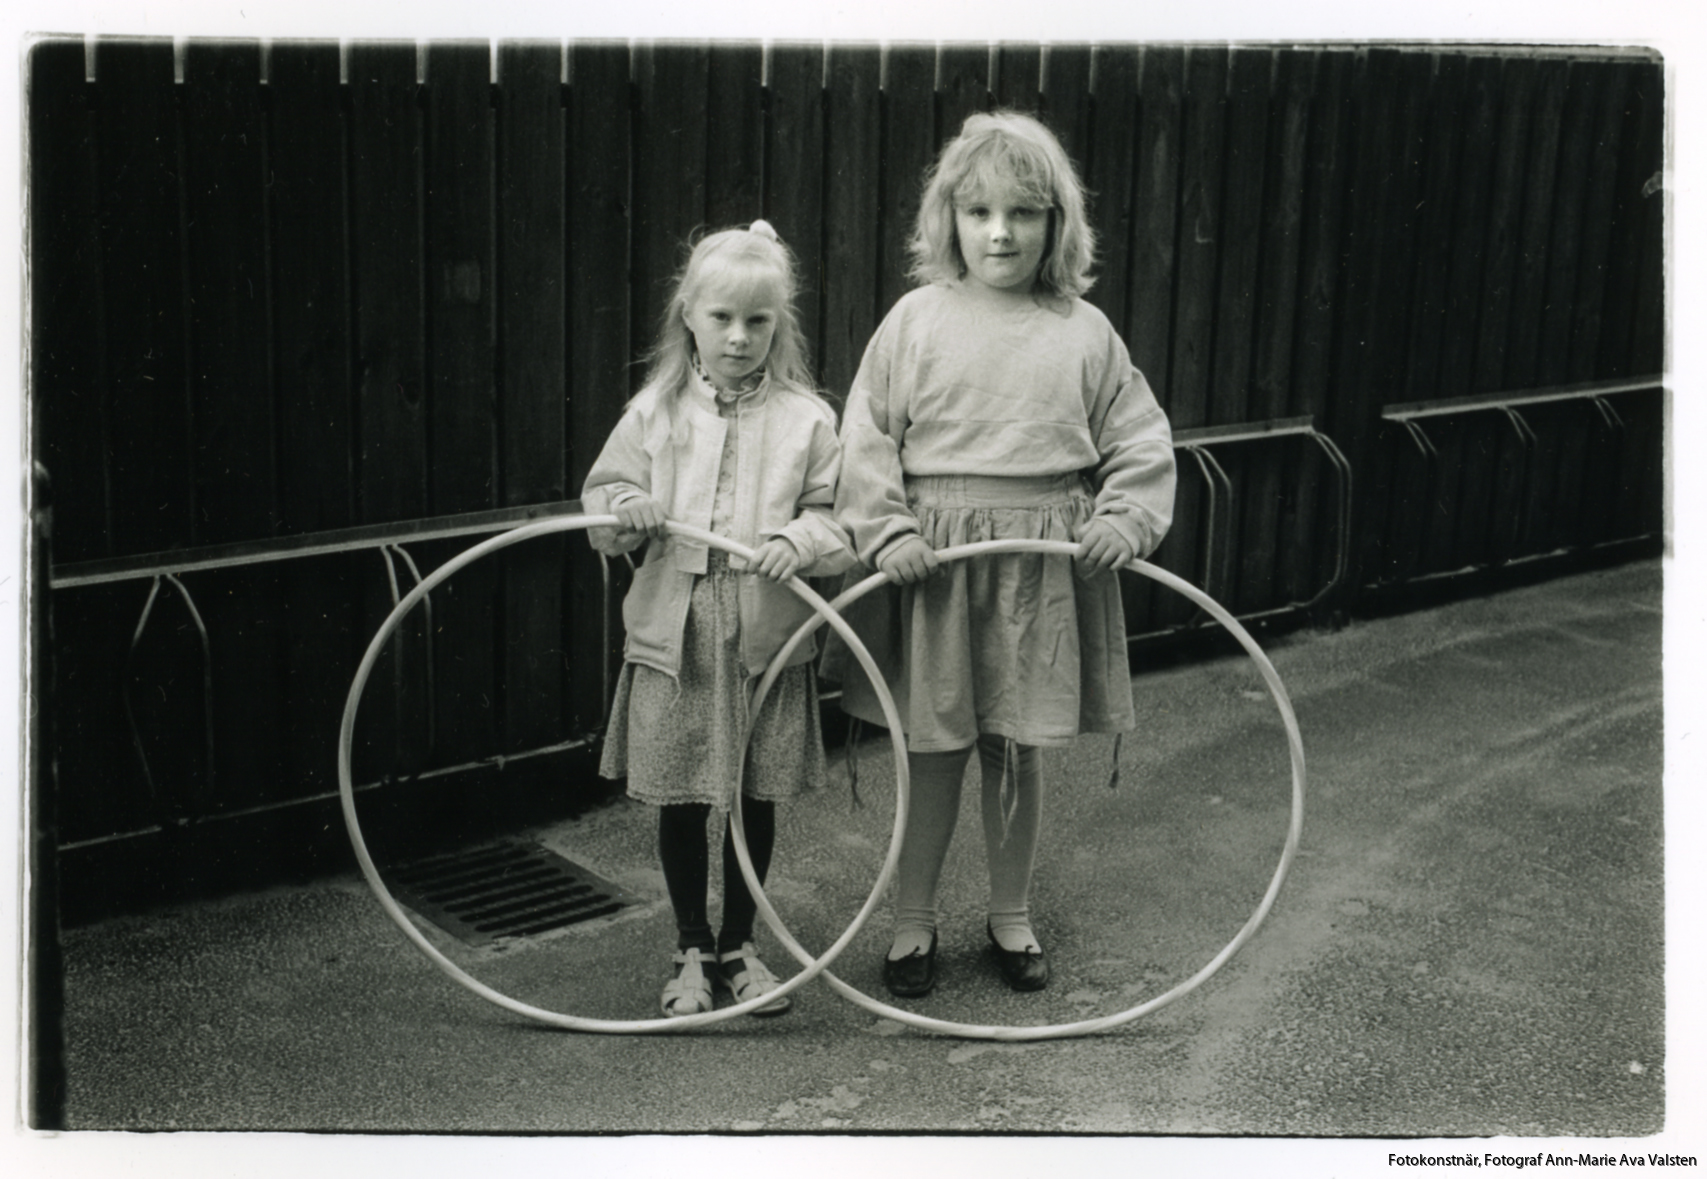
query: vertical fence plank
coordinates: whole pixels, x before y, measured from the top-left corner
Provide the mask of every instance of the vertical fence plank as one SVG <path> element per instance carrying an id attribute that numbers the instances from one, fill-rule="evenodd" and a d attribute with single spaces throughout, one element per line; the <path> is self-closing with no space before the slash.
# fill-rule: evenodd
<path id="1" fill-rule="evenodd" d="M 834 46 L 828 52 L 825 123 L 824 272 L 828 280 L 822 292 L 824 329 L 822 361 L 825 387 L 836 396 L 845 398 L 876 320 L 879 295 L 878 268 L 883 244 L 865 227 L 878 225 L 881 213 L 880 50 L 875 46 Z"/>
<path id="2" fill-rule="evenodd" d="M 1514 279 L 1521 240 L 1525 160 L 1530 131 L 1538 62 L 1529 58 L 1513 58 L 1503 62 L 1500 109 L 1493 161 L 1493 185 L 1488 213 L 1487 242 L 1482 279 L 1483 301 L 1478 327 L 1473 391 L 1484 392 L 1505 389 L 1505 366 L 1510 338 Z"/>
<path id="3" fill-rule="evenodd" d="M 186 46 L 183 82 L 186 232 L 192 362 L 191 375 L 200 542 L 215 543 L 268 534 L 276 528 L 273 419 L 263 174 L 264 129 L 260 101 L 260 45 L 256 41 L 191 42 Z"/>
<path id="4" fill-rule="evenodd" d="M 1348 178 L 1344 329 L 1338 340 L 1327 414 L 1328 427 L 1361 477 L 1365 490 L 1352 515 L 1351 581 L 1355 586 L 1378 574 L 1379 547 L 1389 493 L 1390 468 L 1379 457 L 1377 429 L 1370 408 L 1381 403 L 1381 317 L 1392 313 L 1379 303 L 1390 291 L 1389 233 L 1393 230 L 1389 215 L 1403 156 L 1402 137 L 1395 134 L 1395 118 L 1403 117 L 1394 92 L 1401 72 L 1398 51 L 1373 49 L 1363 52 L 1353 92 L 1355 104 L 1355 149 Z"/>
<path id="5" fill-rule="evenodd" d="M 348 51 L 351 167 L 350 237 L 354 264 L 354 316 L 357 359 L 358 498 L 362 521 L 385 522 L 428 514 L 428 407 L 426 403 L 422 237 L 422 138 L 415 44 L 396 42 L 356 42 Z M 398 633 L 375 670 L 372 733 L 361 764 L 363 778 L 418 769 L 430 751 L 427 716 L 424 614 L 418 612 Z M 357 634 L 372 634 L 392 606 L 391 589 L 380 554 L 363 553 L 359 583 L 364 608 Z M 406 567 L 397 567 L 398 589 L 406 592 L 411 582 Z"/>
<path id="6" fill-rule="evenodd" d="M 1525 180 L 1513 280 L 1511 327 L 1504 370 L 1504 388 L 1529 388 L 1540 383 L 1542 326 L 1547 304 L 1547 275 L 1554 231 L 1563 111 L 1570 65 L 1567 60 L 1555 58 L 1538 61 L 1529 135 L 1524 147 L 1523 173 Z"/>
<path id="7" fill-rule="evenodd" d="M 1646 153 L 1640 142 L 1643 131 L 1642 111 L 1647 83 L 1639 66 L 1632 65 L 1622 96 L 1616 135 L 1620 145 L 1610 213 L 1611 247 L 1608 254 L 1599 338 L 1596 345 L 1596 378 L 1607 379 L 1632 375 L 1630 342 L 1638 282 L 1641 236 L 1642 188 L 1648 177 Z"/>
<path id="8" fill-rule="evenodd" d="M 1175 334 L 1172 350 L 1172 393 L 1169 410 L 1175 428 L 1206 425 L 1209 420 L 1209 393 L 1214 351 L 1214 298 L 1218 255 L 1222 242 L 1220 206 L 1227 57 L 1225 48 L 1188 49 L 1181 142 L 1182 150 L 1177 255 Z"/>
<path id="9" fill-rule="evenodd" d="M 1341 175 L 1351 120 L 1347 116 L 1347 85 L 1355 58 L 1341 49 L 1324 49 L 1311 55 L 1311 93 L 1304 160 L 1304 205 L 1299 246 L 1299 299 L 1296 336 L 1292 350 L 1292 395 L 1289 400 L 1289 413 L 1309 413 L 1320 430 L 1332 433 L 1326 415 L 1328 378 L 1340 304 L 1340 247 L 1345 189 Z M 1327 467 L 1317 455 L 1305 460 L 1294 497 L 1289 498 L 1282 509 L 1285 531 L 1300 540 L 1279 552 L 1279 592 L 1290 601 L 1310 601 L 1322 586 L 1323 569 L 1330 578 L 1338 520 L 1320 487 Z"/>
<path id="10" fill-rule="evenodd" d="M 29 173 L 30 349 L 33 401 L 42 417 L 42 447 L 35 459 L 47 467 L 53 484 L 54 560 L 77 561 L 109 555 L 108 452 L 102 279 L 96 210 L 98 202 L 93 114 L 82 39 L 52 39 L 33 45 L 28 56 Z M 62 624 L 56 631 L 63 638 L 77 633 Z"/>
<path id="11" fill-rule="evenodd" d="M 628 46 L 618 42 L 572 43 L 569 53 L 568 171 L 569 379 L 569 488 L 577 495 L 590 467 L 621 412 L 629 390 L 627 363 L 639 354 L 652 325 L 633 319 L 631 249 L 635 233 L 629 190 L 633 164 L 633 97 Z M 611 654 L 603 649 L 608 626 L 613 638 L 621 633 L 613 611 L 607 614 L 597 588 L 600 563 L 581 540 L 570 540 L 563 595 L 568 613 L 563 689 L 570 722 L 586 732 L 603 724 L 601 661 Z"/>
<path id="12" fill-rule="evenodd" d="M 1248 421 L 1254 417 L 1249 405 L 1256 314 L 1256 287 L 1263 215 L 1270 83 L 1273 64 L 1272 50 L 1236 49 L 1230 52 L 1222 201 L 1222 225 L 1215 307 L 1215 342 L 1209 392 L 1209 421 L 1220 424 Z M 1223 586 L 1224 599 L 1243 611 L 1252 608 L 1237 578 L 1246 557 L 1265 565 L 1273 556 L 1273 537 L 1244 532 L 1244 509 L 1250 506 L 1252 462 L 1262 459 L 1250 446 L 1228 450 L 1221 460 L 1236 491 L 1226 516 L 1228 532 L 1216 581 Z"/>
<path id="13" fill-rule="evenodd" d="M 907 247 L 918 215 L 925 171 L 935 157 L 935 101 L 936 49 L 930 46 L 904 45 L 887 50 L 887 76 L 882 95 L 880 164 L 881 190 L 878 225 L 879 258 L 877 314 L 880 318 L 913 285 L 908 276 L 910 257 Z"/>
<path id="14" fill-rule="evenodd" d="M 183 77 L 186 236 L 192 341 L 191 368 L 201 541 L 221 542 L 268 534 L 276 529 L 272 375 L 264 180 L 266 138 L 260 99 L 260 47 L 256 41 L 193 42 L 185 47 Z M 217 808 L 262 803 L 276 787 L 271 781 L 283 756 L 280 717 L 290 681 L 286 637 L 277 625 L 278 569 L 264 567 L 237 574 L 189 578 L 209 629 L 213 670 Z"/>
<path id="15" fill-rule="evenodd" d="M 424 282 L 430 382 L 428 392 L 431 451 L 429 467 L 430 509 L 435 514 L 482 510 L 498 504 L 495 362 L 494 155 L 489 48 L 484 42 L 433 42 L 426 49 L 425 117 L 423 130 Z"/>
<path id="16" fill-rule="evenodd" d="M 346 527 L 356 522 L 355 509 L 349 242 L 346 218 L 346 136 L 340 89 L 339 48 L 335 42 L 284 42 L 271 46 L 267 87 L 268 203 L 279 443 L 278 492 L 281 529 L 296 533 Z"/>
<path id="17" fill-rule="evenodd" d="M 1044 50 L 1036 44 L 1018 43 L 1000 43 L 996 50 L 995 103 L 1002 108 L 1036 114 L 1040 111 L 1042 62 Z"/>
<path id="18" fill-rule="evenodd" d="M 565 120 L 562 82 L 563 50 L 556 42 L 505 42 L 498 43 L 499 104 L 497 135 L 497 319 L 501 439 L 502 501 L 507 507 L 567 498 L 565 384 L 567 286 Z M 502 749 L 511 754 L 562 739 L 564 637 L 562 574 L 566 541 L 558 536 L 507 550 L 502 556 Z"/>
<path id="19" fill-rule="evenodd" d="M 349 48 L 352 175 L 351 237 L 354 260 L 360 454 L 358 476 L 361 518 L 368 523 L 424 516 L 428 511 L 427 430 L 423 312 L 421 127 L 417 99 L 416 47 L 411 43 L 356 43 Z"/>
<path id="20" fill-rule="evenodd" d="M 490 46 L 481 40 L 432 42 L 426 47 L 423 144 L 425 301 L 427 321 L 431 461 L 429 471 L 432 512 L 438 515 L 497 507 L 500 478 L 496 372 L 495 156 Z M 457 575 L 434 593 L 434 662 L 435 758 L 442 764 L 460 764 L 491 754 L 496 747 L 500 679 L 495 638 L 502 633 L 500 563 L 483 561 Z M 467 545 L 457 541 L 421 548 L 433 568 Z"/>
<path id="21" fill-rule="evenodd" d="M 1091 68 L 1093 46 L 1082 43 L 1049 45 L 1044 52 L 1043 74 L 1037 114 L 1060 140 L 1069 157 L 1084 178 L 1090 147 L 1091 108 Z"/>
<path id="22" fill-rule="evenodd" d="M 1348 82 L 1354 60 L 1349 51 L 1325 50 L 1311 53 L 1312 95 L 1306 135 L 1305 188 L 1301 230 L 1298 322 L 1290 413 L 1314 415 L 1317 427 L 1333 433 L 1326 419 L 1327 389 L 1341 297 L 1341 239 L 1345 192 L 1342 174 L 1348 149 Z M 1336 525 L 1332 507 L 1319 492 L 1321 478 L 1301 478 L 1295 497 L 1287 502 L 1288 534 L 1301 538 L 1281 551 L 1279 563 L 1280 592 L 1289 600 L 1306 600 L 1314 596 L 1332 570 L 1332 545 L 1339 539 L 1329 534 Z M 1319 474 L 1325 469 L 1317 459 L 1307 460 L 1304 474 Z"/>
<path id="23" fill-rule="evenodd" d="M 271 45 L 264 97 L 267 115 L 267 184 L 279 464 L 277 469 L 280 529 L 299 534 L 355 524 L 355 447 L 353 411 L 351 269 L 346 215 L 348 134 L 341 92 L 338 43 L 285 41 Z M 285 562 L 278 571 L 287 691 L 281 727 L 284 736 L 279 776 L 307 796 L 334 788 L 333 740 L 356 657 L 355 639 L 361 624 L 361 599 L 351 579 L 354 557 Z M 384 698 L 375 692 L 366 713 Z"/>
<path id="24" fill-rule="evenodd" d="M 1501 97 L 1501 60 L 1487 55 L 1459 56 L 1463 64 L 1463 123 L 1453 132 L 1462 139 L 1450 248 L 1439 371 L 1432 397 L 1466 396 L 1476 388 L 1477 336 L 1484 296 L 1483 275 L 1489 248 L 1489 231 Z M 1485 558 L 1493 471 L 1490 458 L 1497 443 L 1496 423 L 1487 415 L 1472 415 L 1428 429 L 1441 449 L 1439 481 L 1451 503 L 1450 525 L 1431 534 L 1427 566 L 1437 570 Z"/>
<path id="25" fill-rule="evenodd" d="M 1170 352 L 1174 321 L 1175 238 L 1179 188 L 1181 92 L 1185 53 L 1181 47 L 1145 47 L 1141 52 L 1133 145 L 1130 251 L 1128 255 L 1124 334 L 1135 366 L 1142 372 L 1164 409 L 1170 407 Z M 1146 633 L 1157 625 L 1159 606 L 1176 595 L 1159 593 L 1151 580 L 1128 575 L 1124 579 L 1129 632 Z M 1050 63 L 1052 85 L 1057 62 L 1052 52 Z M 1089 128 L 1079 135 L 1089 151 Z M 1089 61 L 1082 66 L 1088 82 Z M 1067 59 L 1077 66 L 1078 57 Z"/>
<path id="26" fill-rule="evenodd" d="M 1261 217 L 1261 264 L 1255 281 L 1256 303 L 1249 410 L 1252 417 L 1262 421 L 1289 415 L 1294 338 L 1297 324 L 1308 121 L 1311 78 L 1309 57 L 1296 53 L 1277 54 L 1266 153 L 1264 200 Z M 1256 449 L 1249 458 L 1238 585 L 1249 610 L 1280 606 L 1275 590 L 1280 551 L 1297 543 L 1293 530 L 1283 527 L 1282 506 L 1296 498 L 1298 481 L 1303 477 L 1297 442 Z M 1295 518 L 1284 521 L 1295 528 Z"/>
<path id="27" fill-rule="evenodd" d="M 1331 430 L 1362 479 L 1363 489 L 1351 532 L 1353 584 L 1379 580 L 1379 542 L 1389 510 L 1392 488 L 1392 469 L 1383 445 L 1390 436 L 1381 426 L 1368 424 L 1366 406 L 1388 400 L 1376 384 L 1376 347 L 1380 310 L 1373 305 L 1380 288 L 1383 215 L 1397 156 L 1394 140 L 1394 52 L 1377 49 L 1360 50 L 1353 85 L 1354 105 L 1353 151 L 1347 176 L 1344 294 L 1345 317 L 1335 351 L 1327 415 Z"/>
<path id="28" fill-rule="evenodd" d="M 1222 221 L 1215 312 L 1215 342 L 1209 389 L 1209 422 L 1231 423 L 1250 420 L 1247 404 L 1251 374 L 1256 287 L 1264 196 L 1268 97 L 1272 51 L 1236 48 L 1230 54 Z"/>
<path id="29" fill-rule="evenodd" d="M 1090 192 L 1087 213 L 1098 240 L 1098 282 L 1087 295 L 1088 300 L 1101 309 L 1118 331 L 1129 321 L 1127 301 L 1132 265 L 1134 146 L 1138 114 L 1139 55 L 1135 46 L 1097 47 L 1095 51 L 1095 90 L 1092 96 L 1092 124 L 1085 180 Z"/>
<path id="30" fill-rule="evenodd" d="M 1478 336 L 1475 387 L 1480 392 L 1508 388 L 1506 370 L 1510 349 L 1518 257 L 1521 245 L 1523 202 L 1528 144 L 1533 133 L 1534 109 L 1540 63 L 1530 57 L 1507 60 L 1502 76 L 1502 105 L 1490 219 L 1490 241 L 1483 278 L 1485 294 Z M 1509 560 L 1519 551 L 1523 489 L 1528 473 L 1528 451 L 1514 425 L 1501 421 L 1496 427 L 1490 452 L 1495 457 L 1488 527 L 1488 560 L 1496 564 Z"/>
<path id="31" fill-rule="evenodd" d="M 1465 182 L 1462 166 L 1466 89 L 1466 58 L 1459 54 L 1443 54 L 1438 58 L 1429 92 L 1429 108 L 1421 161 L 1422 179 L 1416 227 L 1418 238 L 1407 361 L 1402 374 L 1404 400 L 1422 400 L 1451 395 L 1440 387 L 1450 282 L 1455 191 Z"/>
<path id="32" fill-rule="evenodd" d="M 1462 244 L 1456 244 L 1458 202 L 1465 198 L 1460 189 L 1473 181 L 1466 166 L 1465 123 L 1470 107 L 1468 61 L 1462 54 L 1442 54 L 1437 60 L 1430 95 L 1418 223 L 1418 243 L 1407 370 L 1404 387 L 1406 400 L 1425 400 L 1453 393 L 1442 385 L 1447 349 L 1457 342 L 1446 326 L 1454 302 L 1466 293 L 1452 287 L 1452 263 Z M 1462 433 L 1455 421 L 1428 425 L 1439 454 L 1419 512 L 1417 561 L 1421 572 L 1438 570 L 1443 557 L 1450 561 L 1457 515 L 1459 474 L 1462 464 Z M 1409 439 L 1400 440 L 1401 462 L 1422 463 L 1422 457 Z"/>
<path id="33" fill-rule="evenodd" d="M 987 45 L 972 43 L 944 44 L 939 53 L 938 103 L 936 121 L 936 142 L 939 146 L 957 135 L 966 119 L 972 114 L 988 110 L 990 105 L 989 74 L 990 49 Z"/>
<path id="34" fill-rule="evenodd" d="M 709 50 L 703 45 L 657 43 L 637 47 L 635 58 L 635 149 L 632 191 L 634 248 L 634 345 L 639 349 L 650 345 L 668 296 L 670 284 L 683 259 L 685 240 L 706 219 Z M 643 371 L 637 365 L 631 382 L 636 389 Z"/>
<path id="35" fill-rule="evenodd" d="M 1631 145 L 1635 166 L 1636 263 L 1638 267 L 1629 348 L 1628 373 L 1657 374 L 1664 366 L 1665 334 L 1664 283 L 1665 252 L 1663 224 L 1665 210 L 1664 173 L 1664 71 L 1661 62 L 1649 61 L 1638 67 L 1634 88 L 1637 128 Z M 1664 527 L 1664 402 L 1656 392 L 1636 397 L 1636 429 L 1629 434 L 1635 447 L 1626 484 L 1633 489 L 1625 534 L 1656 534 Z"/>
<path id="36" fill-rule="evenodd" d="M 638 356 L 653 325 L 630 318 L 632 212 L 629 201 L 632 143 L 629 47 L 617 42 L 577 43 L 569 47 L 571 81 L 567 147 L 568 191 L 567 227 L 570 331 L 568 344 L 569 490 L 577 494 L 593 461 L 619 417 L 628 394 L 627 366 L 631 356 Z"/>
<path id="37" fill-rule="evenodd" d="M 1569 62 L 1560 124 L 1555 203 L 1548 249 L 1546 284 L 1540 323 L 1536 383 L 1546 386 L 1570 383 L 1572 315 L 1578 296 L 1578 280 L 1583 268 L 1584 245 L 1589 233 L 1584 219 L 1593 179 L 1591 161 L 1594 148 L 1595 115 L 1605 70 L 1585 61 Z"/>
<path id="38" fill-rule="evenodd" d="M 496 278 L 498 361 L 503 376 L 500 389 L 502 504 L 511 505 L 558 501 L 570 495 L 565 468 L 565 381 L 567 289 L 565 118 L 561 79 L 562 49 L 550 42 L 502 42 L 498 50 L 501 101 L 497 141 L 497 245 Z"/>
<path id="39" fill-rule="evenodd" d="M 763 109 L 763 58 L 761 45 L 753 44 L 720 44 L 710 49 L 707 82 L 706 223 L 712 230 L 747 224 L 762 216 L 765 127 Z"/>
<path id="40" fill-rule="evenodd" d="M 1416 229 L 1427 192 L 1421 164 L 1426 150 L 1429 101 L 1434 62 L 1432 53 L 1402 52 L 1389 60 L 1384 76 L 1391 91 L 1391 125 L 1385 133 L 1393 148 L 1381 166 L 1376 266 L 1370 292 L 1382 311 L 1368 321 L 1369 348 L 1364 383 L 1376 406 L 1401 399 L 1407 386 L 1407 370 L 1411 349 L 1413 300 L 1416 292 Z M 1414 462 L 1387 466 L 1391 476 L 1390 497 L 1385 519 L 1371 518 L 1366 536 L 1371 548 L 1369 568 L 1385 579 L 1411 576 L 1419 559 L 1429 497 L 1427 466 Z"/>
<path id="41" fill-rule="evenodd" d="M 1608 281 L 1619 181 L 1619 165 L 1623 111 L 1635 67 L 1626 62 L 1600 63 L 1594 74 L 1599 84 L 1593 111 L 1590 115 L 1592 149 L 1588 157 L 1581 252 L 1573 302 L 1569 310 L 1571 334 L 1568 379 L 1573 382 L 1587 382 L 1598 374 L 1598 352 Z"/>
<path id="42" fill-rule="evenodd" d="M 772 49 L 765 149 L 767 186 L 761 203 L 765 214 L 797 258 L 802 282 L 796 299 L 798 318 L 821 381 L 824 377 L 822 302 L 828 274 L 823 255 L 825 194 L 824 47 L 817 45 L 788 45 Z"/>
<path id="43" fill-rule="evenodd" d="M 1555 223 L 1570 216 L 1560 205 L 1560 165 L 1560 141 L 1564 132 L 1565 89 L 1570 76 L 1570 61 L 1555 58 L 1540 63 L 1540 77 L 1536 78 L 1535 114 L 1528 146 L 1528 182 L 1524 188 L 1524 227 L 1519 246 L 1518 273 L 1512 294 L 1512 333 L 1506 365 L 1506 385 L 1518 390 L 1541 385 L 1541 336 L 1547 315 L 1548 293 L 1547 276 L 1552 264 Z M 1522 553 L 1541 553 L 1553 548 L 1553 500 L 1564 433 L 1575 416 L 1558 411 L 1557 406 L 1544 406 L 1533 415 L 1536 438 L 1528 457 L 1528 478 L 1524 481 L 1523 534 L 1517 542 Z"/>
<path id="44" fill-rule="evenodd" d="M 1163 406 L 1171 409 L 1172 374 L 1170 353 L 1175 307 L 1176 240 L 1180 163 L 1182 152 L 1180 117 L 1185 49 L 1177 47 L 1145 48 L 1142 64 L 1142 89 L 1135 155 L 1136 171 L 1126 337 L 1136 366 L 1143 371 Z"/>
<path id="45" fill-rule="evenodd" d="M 180 196 L 172 44 L 162 40 L 96 42 L 101 261 L 105 290 L 126 292 L 106 305 L 111 500 L 115 552 L 132 554 L 194 544 L 194 464 L 188 403 Z"/>
<path id="46" fill-rule="evenodd" d="M 1665 315 L 1664 310 L 1664 217 L 1666 206 L 1664 191 L 1664 70 L 1659 62 L 1651 62 L 1639 69 L 1636 90 L 1639 120 L 1635 146 L 1638 163 L 1640 219 L 1637 255 L 1639 269 L 1633 312 L 1630 371 L 1635 374 L 1657 374 L 1664 366 Z"/>
<path id="47" fill-rule="evenodd" d="M 1499 123 L 1501 60 L 1484 55 L 1460 56 L 1447 59 L 1461 64 L 1465 90 L 1462 125 L 1451 130 L 1462 139 L 1458 181 L 1454 194 L 1454 226 L 1450 249 L 1439 378 L 1431 394 L 1440 397 L 1464 396 L 1476 390 L 1476 339 L 1484 293 L 1482 280 L 1490 245 L 1489 230 Z"/>
<path id="48" fill-rule="evenodd" d="M 1543 386 L 1565 384 L 1569 378 L 1571 313 L 1584 231 L 1582 216 L 1587 193 L 1596 71 L 1584 68 L 1583 62 L 1564 62 L 1558 84 L 1561 93 L 1554 116 L 1557 121 L 1553 199 L 1540 310 L 1535 334 L 1538 348 L 1532 383 Z M 1586 447 L 1590 434 L 1592 409 L 1578 405 L 1553 417 L 1559 433 L 1547 439 L 1546 482 L 1539 482 L 1534 492 L 1547 498 L 1536 506 L 1545 514 L 1534 522 L 1530 544 L 1537 551 L 1550 551 L 1563 545 L 1576 543 Z"/>
<path id="49" fill-rule="evenodd" d="M 1172 383 L 1168 412 L 1175 429 L 1207 425 L 1214 340 L 1215 281 L 1221 238 L 1220 206 L 1227 60 L 1228 51 L 1217 46 L 1187 50 L 1181 137 L 1182 150 L 1177 238 L 1174 336 L 1171 349 Z M 1205 574 L 1213 574 L 1213 553 L 1206 553 L 1208 497 L 1194 463 L 1183 461 L 1175 506 L 1175 522 L 1165 547 L 1167 568 L 1204 585 L 1213 597 L 1224 589 Z M 1192 613 L 1184 601 L 1163 600 L 1160 617 L 1167 622 L 1183 622 Z"/>

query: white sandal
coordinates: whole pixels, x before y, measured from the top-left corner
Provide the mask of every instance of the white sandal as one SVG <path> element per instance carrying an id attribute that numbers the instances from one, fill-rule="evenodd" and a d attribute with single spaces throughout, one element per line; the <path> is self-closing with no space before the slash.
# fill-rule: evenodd
<path id="1" fill-rule="evenodd" d="M 736 950 L 719 955 L 719 980 L 731 993 L 738 1004 L 778 989 L 780 982 L 758 957 L 754 944 L 749 941 Z M 755 1016 L 773 1016 L 785 1013 L 792 1005 L 791 996 L 783 995 L 770 1003 L 759 1006 L 749 1013 Z"/>
<path id="2" fill-rule="evenodd" d="M 712 1011 L 714 1002 L 711 985 L 703 966 L 712 957 L 702 950 L 694 948 L 676 954 L 673 959 L 678 965 L 678 973 L 664 986 L 659 1008 L 666 1017 L 681 1017 Z"/>

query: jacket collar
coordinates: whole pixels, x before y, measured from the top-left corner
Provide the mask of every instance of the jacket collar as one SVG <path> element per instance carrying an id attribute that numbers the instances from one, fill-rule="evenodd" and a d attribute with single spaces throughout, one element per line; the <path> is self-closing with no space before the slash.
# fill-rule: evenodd
<path id="1" fill-rule="evenodd" d="M 696 351 L 692 358 L 692 376 L 689 384 L 695 395 L 695 400 L 707 409 L 716 412 L 718 405 L 734 405 L 741 404 L 743 408 L 751 408 L 764 400 L 764 395 L 770 387 L 768 368 L 762 367 L 742 381 L 740 389 L 730 392 L 723 392 L 714 385 L 704 368 Z"/>

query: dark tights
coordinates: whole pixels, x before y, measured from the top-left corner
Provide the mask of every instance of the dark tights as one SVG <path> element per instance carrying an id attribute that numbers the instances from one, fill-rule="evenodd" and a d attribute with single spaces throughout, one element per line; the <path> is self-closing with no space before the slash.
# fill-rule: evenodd
<path id="1" fill-rule="evenodd" d="M 724 890 L 722 931 L 713 938 L 708 913 L 709 860 L 706 833 L 710 804 L 684 803 L 659 807 L 659 849 L 665 880 L 679 930 L 678 948 L 727 953 L 752 940 L 756 904 L 742 875 L 729 828 L 725 823 L 722 853 Z M 750 857 L 760 883 L 765 881 L 775 841 L 775 802 L 743 799 L 742 812 Z"/>

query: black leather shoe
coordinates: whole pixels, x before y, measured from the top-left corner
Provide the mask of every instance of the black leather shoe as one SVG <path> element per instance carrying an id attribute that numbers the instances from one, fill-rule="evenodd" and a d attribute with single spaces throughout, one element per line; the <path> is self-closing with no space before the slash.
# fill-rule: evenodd
<path id="1" fill-rule="evenodd" d="M 884 983 L 892 995 L 904 998 L 916 998 L 929 994 L 935 984 L 935 962 L 937 939 L 934 931 L 928 949 L 922 952 L 917 950 L 898 960 L 885 957 L 882 972 Z"/>
<path id="2" fill-rule="evenodd" d="M 991 927 L 987 924 L 987 934 L 991 943 L 992 953 L 999 972 L 1012 989 L 1024 992 L 1041 990 L 1047 986 L 1050 978 L 1050 966 L 1041 948 L 1016 951 L 1005 949 L 997 940 Z"/>

